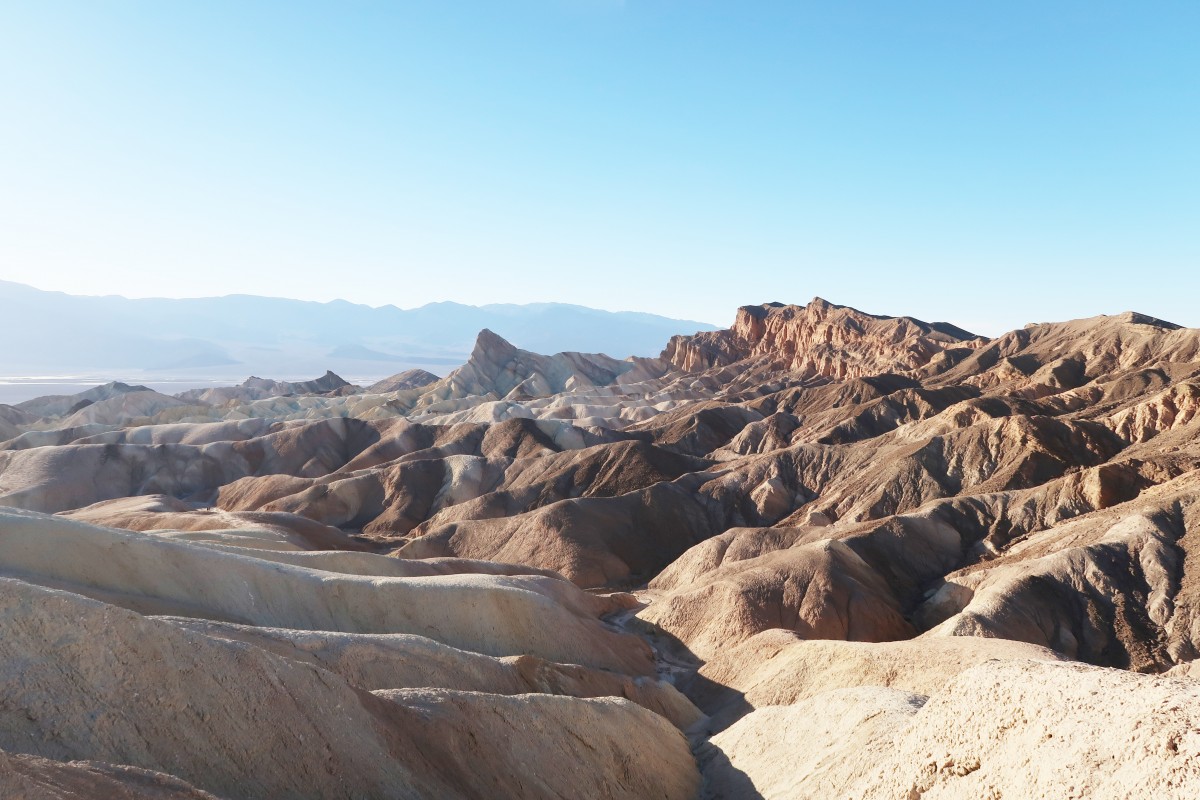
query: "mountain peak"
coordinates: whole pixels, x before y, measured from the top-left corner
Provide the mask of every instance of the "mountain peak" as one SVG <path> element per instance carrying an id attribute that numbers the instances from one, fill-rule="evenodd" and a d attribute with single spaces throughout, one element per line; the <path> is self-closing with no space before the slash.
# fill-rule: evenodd
<path id="1" fill-rule="evenodd" d="M 1127 311 L 1115 316 L 1119 321 L 1131 324 L 1148 325 L 1168 330 L 1177 330 L 1183 327 L 1177 324 L 1148 315 L 1133 311 Z"/>
<path id="2" fill-rule="evenodd" d="M 239 388 L 254 390 L 267 393 L 276 393 L 281 396 L 296 394 L 319 394 L 338 391 L 351 385 L 331 370 L 327 370 L 323 376 L 312 380 L 295 382 L 261 378 L 256 376 L 251 376 L 242 383 Z"/>
<path id="3" fill-rule="evenodd" d="M 518 348 L 508 341 L 488 328 L 483 328 L 478 335 L 470 359 L 475 360 L 485 359 L 493 362 L 499 358 L 510 358 L 517 353 Z"/>
<path id="4" fill-rule="evenodd" d="M 673 338 L 662 355 L 677 367 L 691 372 L 750 359 L 767 362 L 775 369 L 791 371 L 809 377 L 844 378 L 919 369 L 944 350 L 959 347 L 978 347 L 985 339 L 945 323 L 929 324 L 910 317 L 891 317 L 874 315 L 816 297 L 805 306 L 771 303 L 740 308 L 733 326 L 727 330 Z"/>

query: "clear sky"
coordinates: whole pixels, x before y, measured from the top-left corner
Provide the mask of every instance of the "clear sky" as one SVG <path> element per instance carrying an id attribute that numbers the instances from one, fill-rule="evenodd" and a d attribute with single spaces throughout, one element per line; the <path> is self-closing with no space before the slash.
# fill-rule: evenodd
<path id="1" fill-rule="evenodd" d="M 1200 2 L 1037 2 L 592 0 L 244 2 L 0 1 L 0 278 L 81 294 L 197 296 L 238 292 L 409 307 L 441 299 L 468 303 L 562 301 L 728 323 L 737 304 L 822 298 L 870 311 L 943 319 L 990 334 L 1031 322 L 1134 309 L 1200 327 Z"/>

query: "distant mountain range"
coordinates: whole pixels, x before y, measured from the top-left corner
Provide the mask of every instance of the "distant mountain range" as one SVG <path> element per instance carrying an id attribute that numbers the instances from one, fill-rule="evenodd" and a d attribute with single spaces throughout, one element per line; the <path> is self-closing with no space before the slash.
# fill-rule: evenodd
<path id="1" fill-rule="evenodd" d="M 132 373 L 235 377 L 256 374 L 282 378 L 311 376 L 330 369 L 345 375 L 385 375 L 419 365 L 440 373 L 465 361 L 480 330 L 488 328 L 521 347 L 538 352 L 601 352 L 616 357 L 657 355 L 673 335 L 716 329 L 710 324 L 633 312 L 610 312 L 571 304 L 545 303 L 472 306 L 443 301 L 408 310 L 391 305 L 371 307 L 340 300 L 324 303 L 244 295 L 191 299 L 129 299 L 117 296 L 93 297 L 46 291 L 0 280 L 0 306 L 12 343 L 0 357 L 0 375 Z"/>

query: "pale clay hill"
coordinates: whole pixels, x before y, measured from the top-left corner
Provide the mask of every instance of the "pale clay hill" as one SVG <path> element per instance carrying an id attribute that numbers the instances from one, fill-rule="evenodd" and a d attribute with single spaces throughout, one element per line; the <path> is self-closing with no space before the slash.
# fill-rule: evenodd
<path id="1" fill-rule="evenodd" d="M 993 798 L 1192 798 L 1200 795 L 1200 440 L 1200 332 L 1135 313 L 1029 326 L 989 341 L 947 324 L 871 315 L 818 299 L 804 306 L 747 306 L 730 329 L 670 339 L 657 359 L 525 352 L 485 329 L 465 365 L 443 378 L 414 369 L 364 389 L 331 374 L 303 383 L 261 379 L 172 397 L 123 383 L 0 409 L 0 796 L 30 798 Z"/>

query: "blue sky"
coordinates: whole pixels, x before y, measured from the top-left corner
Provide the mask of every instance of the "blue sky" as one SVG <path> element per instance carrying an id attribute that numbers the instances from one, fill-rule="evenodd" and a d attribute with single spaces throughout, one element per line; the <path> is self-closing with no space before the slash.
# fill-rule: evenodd
<path id="1" fill-rule="evenodd" d="M 0 278 L 76 293 L 198 297 L 237 292 L 411 306 L 444 299 L 469 303 L 562 301 L 728 323 L 737 304 L 822 298 L 872 311 L 947 320 L 991 335 L 1029 322 L 1137 310 L 1200 327 L 1200 3 L 1192 2 L 705 2 L 701 0 L 512 0 L 508 2 L 0 2 Z"/>

